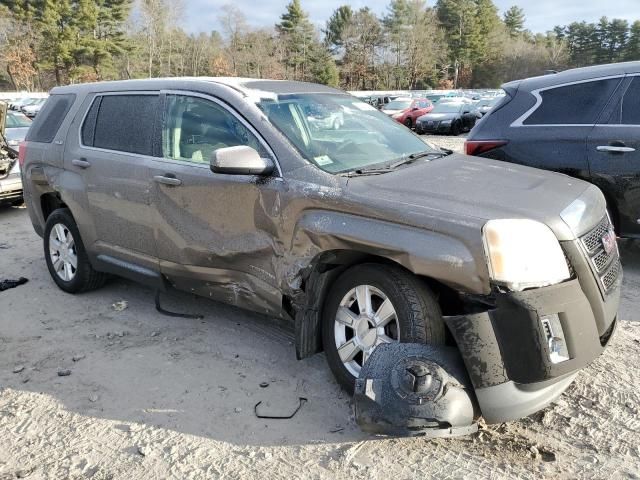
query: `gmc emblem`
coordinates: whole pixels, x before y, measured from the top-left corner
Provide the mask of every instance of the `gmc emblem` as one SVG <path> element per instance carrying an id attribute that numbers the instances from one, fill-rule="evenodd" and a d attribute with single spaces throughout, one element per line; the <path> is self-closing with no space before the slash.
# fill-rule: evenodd
<path id="1" fill-rule="evenodd" d="M 609 254 L 615 249 L 616 245 L 616 236 L 614 231 L 611 228 L 601 239 L 602 244 L 606 253 Z"/>

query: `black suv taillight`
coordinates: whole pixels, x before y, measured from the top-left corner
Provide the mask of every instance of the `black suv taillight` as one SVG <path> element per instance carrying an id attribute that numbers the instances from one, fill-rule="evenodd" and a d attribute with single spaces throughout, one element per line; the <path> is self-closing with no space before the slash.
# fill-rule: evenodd
<path id="1" fill-rule="evenodd" d="M 466 140 L 465 143 L 465 154 L 473 156 L 477 156 L 500 147 L 505 145 L 509 142 L 505 140 Z"/>

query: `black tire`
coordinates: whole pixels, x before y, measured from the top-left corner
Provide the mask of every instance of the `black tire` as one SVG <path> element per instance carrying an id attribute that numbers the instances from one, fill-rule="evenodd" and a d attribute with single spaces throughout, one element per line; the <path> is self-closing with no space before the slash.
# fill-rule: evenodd
<path id="1" fill-rule="evenodd" d="M 455 136 L 456 136 L 460 135 L 461 131 L 461 127 L 459 121 L 458 123 L 457 121 L 453 123 L 451 129 L 451 134 Z"/>
<path id="2" fill-rule="evenodd" d="M 15 200 L 10 204 L 15 207 L 19 207 L 24 205 L 24 200 L 25 199 L 21 198 L 17 200 Z"/>
<path id="3" fill-rule="evenodd" d="M 361 264 L 353 267 L 344 272 L 331 286 L 324 305 L 322 323 L 322 336 L 324 349 L 329 366 L 339 384 L 349 393 L 353 393 L 356 377 L 349 371 L 340 358 L 336 344 L 334 325 L 337 312 L 342 300 L 349 291 L 358 285 L 370 285 L 384 293 L 391 302 L 396 312 L 399 329 L 398 336 L 401 343 L 445 344 L 445 329 L 441 310 L 434 295 L 427 285 L 418 277 L 397 266 L 377 264 Z"/>
<path id="4" fill-rule="evenodd" d="M 68 209 L 56 209 L 48 218 L 45 226 L 44 235 L 44 252 L 47 265 L 51 276 L 60 289 L 69 293 L 78 293 L 93 290 L 102 286 L 106 282 L 107 275 L 101 272 L 95 271 L 90 263 L 78 229 L 71 213 Z M 50 251 L 50 237 L 51 231 L 56 224 L 60 224 L 72 235 L 75 246 L 74 250 L 77 258 L 77 265 L 74 276 L 67 282 L 56 273 Z"/>
<path id="5" fill-rule="evenodd" d="M 404 124 L 407 128 L 412 129 L 413 123 L 411 119 L 412 118 L 406 118 L 404 122 Z"/>

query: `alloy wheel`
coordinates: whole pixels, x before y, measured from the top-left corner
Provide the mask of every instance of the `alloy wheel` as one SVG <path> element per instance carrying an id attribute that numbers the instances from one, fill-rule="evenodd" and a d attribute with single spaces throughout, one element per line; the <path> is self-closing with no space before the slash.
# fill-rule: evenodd
<path id="1" fill-rule="evenodd" d="M 334 336 L 339 357 L 347 370 L 357 378 L 359 374 L 361 367 L 379 344 L 397 342 L 399 338 L 399 325 L 396 311 L 389 298 L 378 288 L 368 285 L 360 285 L 351 289 L 343 298 L 337 310 L 334 325 Z"/>
<path id="2" fill-rule="evenodd" d="M 52 266 L 59 278 L 66 282 L 71 281 L 76 275 L 78 263 L 78 259 L 75 242 L 73 236 L 68 228 L 64 224 L 58 223 L 52 227 L 49 236 L 49 253 Z"/>

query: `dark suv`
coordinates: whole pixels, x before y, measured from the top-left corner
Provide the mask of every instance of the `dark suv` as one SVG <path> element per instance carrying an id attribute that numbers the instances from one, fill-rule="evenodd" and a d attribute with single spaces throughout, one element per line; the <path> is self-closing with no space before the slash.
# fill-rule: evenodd
<path id="1" fill-rule="evenodd" d="M 610 214 L 619 235 L 629 237 L 640 237 L 640 62 L 630 62 L 570 70 L 561 73 L 512 82 L 503 86 L 507 96 L 471 131 L 466 144 L 466 153 L 564 173 L 590 182 L 598 186 L 606 197 Z"/>
<path id="2" fill-rule="evenodd" d="M 340 91 L 319 85 L 271 80 L 201 78 L 143 80 L 68 86 L 54 89 L 20 149 L 26 200 L 33 227 L 43 238 L 45 260 L 54 282 L 64 291 L 75 293 L 99 287 L 110 273 L 133 279 L 161 290 L 173 287 L 265 314 L 287 317 L 294 322 L 298 358 L 303 358 L 324 349 L 330 366 L 341 385 L 351 391 L 362 366 L 379 345 L 392 342 L 430 343 L 434 349 L 455 348 L 463 360 L 483 416 L 489 423 L 513 419 L 540 409 L 562 393 L 580 370 L 602 352 L 614 329 L 622 278 L 616 242 L 606 215 L 604 196 L 595 186 L 560 175 L 439 150 L 370 105 Z M 343 122 L 336 128 L 312 128 L 306 113 L 311 107 L 342 114 Z M 618 266 L 604 279 L 597 272 L 601 261 Z"/>

